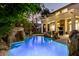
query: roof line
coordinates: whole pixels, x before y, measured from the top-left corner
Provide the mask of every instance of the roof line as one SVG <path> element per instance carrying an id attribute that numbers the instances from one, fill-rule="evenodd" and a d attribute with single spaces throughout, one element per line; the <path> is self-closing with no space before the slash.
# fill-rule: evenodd
<path id="1" fill-rule="evenodd" d="M 76 3 L 69 3 L 69 4 L 62 7 L 58 9 L 53 12 L 49 13 L 52 14 L 60 10 L 65 8 L 70 5 L 74 4 Z"/>

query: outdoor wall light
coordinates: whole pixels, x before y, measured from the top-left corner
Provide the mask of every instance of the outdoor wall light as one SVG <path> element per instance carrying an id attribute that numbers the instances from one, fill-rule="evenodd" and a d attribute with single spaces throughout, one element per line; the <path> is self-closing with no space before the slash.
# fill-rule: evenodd
<path id="1" fill-rule="evenodd" d="M 78 20 L 74 21 L 77 23 L 78 23 Z"/>
<path id="2" fill-rule="evenodd" d="M 71 21 L 69 21 L 69 24 L 71 24 Z"/>

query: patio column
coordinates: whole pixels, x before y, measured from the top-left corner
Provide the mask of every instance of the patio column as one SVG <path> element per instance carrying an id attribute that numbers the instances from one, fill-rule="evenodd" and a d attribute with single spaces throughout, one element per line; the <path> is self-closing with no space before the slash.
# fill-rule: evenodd
<path id="1" fill-rule="evenodd" d="M 46 32 L 48 32 L 48 24 L 46 24 Z"/>
<path id="2" fill-rule="evenodd" d="M 67 19 L 65 19 L 65 32 L 67 32 Z"/>
<path id="3" fill-rule="evenodd" d="M 72 14 L 71 21 L 72 26 L 72 30 L 75 30 L 75 20 L 76 20 L 74 12 L 70 13 Z"/>
<path id="4" fill-rule="evenodd" d="M 41 24 L 41 33 L 43 33 L 43 24 Z"/>

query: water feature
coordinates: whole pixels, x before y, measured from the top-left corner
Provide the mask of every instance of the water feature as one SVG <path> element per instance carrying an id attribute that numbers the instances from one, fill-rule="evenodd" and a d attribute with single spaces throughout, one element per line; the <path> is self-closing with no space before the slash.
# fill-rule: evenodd
<path id="1" fill-rule="evenodd" d="M 67 45 L 59 43 L 54 41 L 50 38 L 42 36 L 33 36 L 29 38 L 26 38 L 23 43 L 21 43 L 21 45 L 19 47 L 10 49 L 8 53 L 9 56 L 68 56 L 69 54 L 68 48 Z"/>

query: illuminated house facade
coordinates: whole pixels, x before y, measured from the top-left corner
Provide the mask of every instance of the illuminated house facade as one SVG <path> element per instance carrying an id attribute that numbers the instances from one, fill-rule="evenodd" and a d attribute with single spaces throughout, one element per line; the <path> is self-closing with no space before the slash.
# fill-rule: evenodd
<path id="1" fill-rule="evenodd" d="M 60 29 L 58 28 L 63 28 L 61 29 L 65 32 L 63 33 L 68 32 L 68 33 L 72 30 L 76 30 L 74 29 L 79 30 L 79 4 L 77 3 L 72 3 L 70 4 L 69 4 L 53 12 L 52 12 L 50 16 L 43 19 L 42 23 L 43 23 L 41 26 L 42 33 L 43 32 L 47 31 L 46 32 L 50 31 L 54 31 L 58 32 Z"/>

